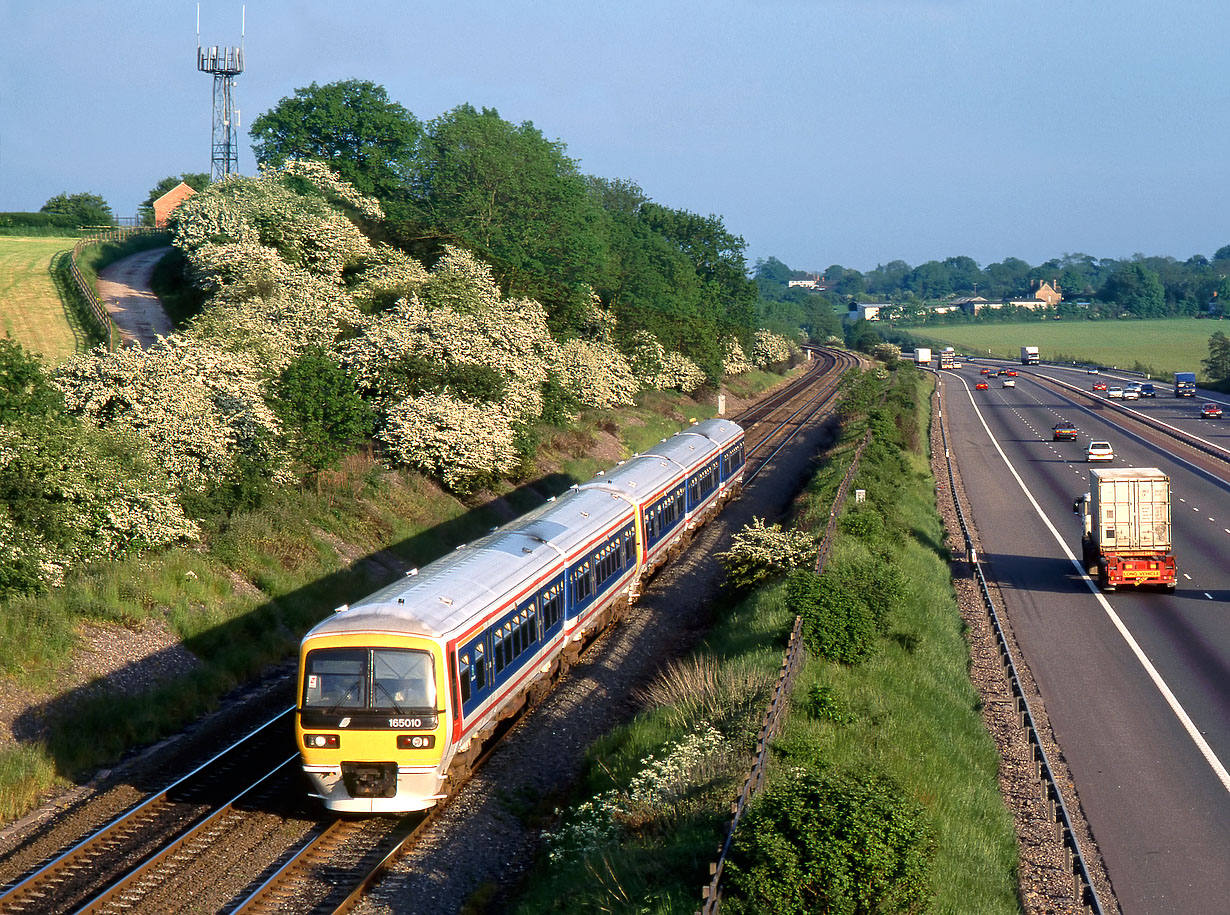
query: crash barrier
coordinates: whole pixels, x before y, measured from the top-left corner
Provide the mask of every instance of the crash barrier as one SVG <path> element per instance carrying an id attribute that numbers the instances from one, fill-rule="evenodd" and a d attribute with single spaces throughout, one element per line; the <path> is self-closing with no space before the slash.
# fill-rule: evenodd
<path id="1" fill-rule="evenodd" d="M 732 819 L 716 861 L 710 864 L 710 881 L 702 889 L 702 904 L 699 915 L 716 915 L 720 908 L 722 876 L 737 828 L 755 794 L 763 787 L 769 755 L 769 742 L 781 733 L 788 701 L 797 674 L 806 655 L 802 636 L 802 616 L 796 616 L 774 690 L 758 737 L 754 762 L 737 799 L 731 806 Z M 857 448 L 835 496 L 826 528 L 818 550 L 815 571 L 821 572 L 828 556 L 837 520 L 863 452 L 872 437 L 869 429 Z"/>
<path id="2" fill-rule="evenodd" d="M 964 538 L 967 552 L 997 643 L 999 656 L 1014 696 L 1018 720 L 1025 730 L 1030 744 L 1034 770 L 1042 785 L 1042 797 L 1057 828 L 1065 851 L 1066 864 L 1071 875 L 1076 899 L 1097 915 L 1103 915 L 1104 911 L 1096 892 L 1069 815 L 1017 672 L 1017 666 L 1007 641 L 996 606 L 976 553 L 970 528 L 958 497 L 953 466 L 946 431 L 946 421 L 939 399 L 943 381 L 937 378 L 936 396 L 937 402 L 936 414 L 938 418 L 952 498 Z"/>

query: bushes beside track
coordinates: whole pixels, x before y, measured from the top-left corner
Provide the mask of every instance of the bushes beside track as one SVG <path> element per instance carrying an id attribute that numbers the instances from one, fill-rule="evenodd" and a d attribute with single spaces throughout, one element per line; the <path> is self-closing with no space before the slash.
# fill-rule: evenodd
<path id="1" fill-rule="evenodd" d="M 798 571 L 723 608 L 702 650 L 670 677 L 672 690 L 656 688 L 654 707 L 591 748 L 588 774 L 546 833 L 543 856 L 513 911 L 518 913 L 596 911 L 639 913 L 695 912 L 729 820 L 729 808 L 746 774 L 769 689 L 756 686 L 776 674 L 795 612 L 804 614 L 809 657 L 798 677 L 784 734 L 773 743 L 768 782 L 741 826 L 726 875 L 722 912 L 1017 912 L 1015 832 L 997 789 L 997 755 L 978 714 L 978 698 L 967 677 L 968 653 L 951 585 L 925 445 L 928 420 L 927 380 L 905 364 L 888 381 L 866 372 L 848 383 L 843 439 L 826 456 L 795 509 L 795 523 L 819 531 L 857 444 L 869 427 L 873 432 L 852 487 L 866 490 L 866 502 L 846 505 L 826 572 Z M 707 715 L 680 712 L 723 682 L 734 683 L 750 718 L 736 727 L 732 700 L 710 703 Z M 669 792 L 645 795 L 645 784 L 660 785 L 668 771 Z"/>

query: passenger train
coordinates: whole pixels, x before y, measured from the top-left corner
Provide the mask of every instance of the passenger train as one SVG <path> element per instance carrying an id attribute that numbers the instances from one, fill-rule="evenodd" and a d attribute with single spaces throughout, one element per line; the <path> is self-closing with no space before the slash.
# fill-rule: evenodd
<path id="1" fill-rule="evenodd" d="M 465 777 L 499 722 L 541 697 L 592 636 L 635 600 L 646 577 L 679 551 L 691 536 L 742 485 L 745 433 L 735 422 L 716 418 L 696 424 L 523 517 L 336 612 L 306 634 L 300 649 L 296 733 L 305 773 L 327 809 L 352 813 L 399 813 L 432 807 Z"/>

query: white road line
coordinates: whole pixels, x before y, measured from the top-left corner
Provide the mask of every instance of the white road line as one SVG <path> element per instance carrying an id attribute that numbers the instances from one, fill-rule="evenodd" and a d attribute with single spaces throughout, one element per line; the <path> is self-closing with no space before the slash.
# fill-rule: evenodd
<path id="1" fill-rule="evenodd" d="M 1188 580 L 1192 580 L 1190 575 L 1186 573 L 1183 573 L 1184 577 Z"/>
<path id="2" fill-rule="evenodd" d="M 1212 595 L 1205 591 L 1205 595 L 1207 599 L 1212 600 L 1214 600 L 1213 599 Z"/>
<path id="3" fill-rule="evenodd" d="M 968 386 L 962 379 L 975 412 L 993 444 L 1035 511 L 1073 565 L 1143 668 L 1153 682 L 1225 789 L 1230 793 L 1230 773 L 1217 756 L 1164 680 L 1092 579 L 1087 574 L 1023 481 L 991 431 Z M 1205 592 L 1205 596 L 1212 601 L 1212 596 Z"/>

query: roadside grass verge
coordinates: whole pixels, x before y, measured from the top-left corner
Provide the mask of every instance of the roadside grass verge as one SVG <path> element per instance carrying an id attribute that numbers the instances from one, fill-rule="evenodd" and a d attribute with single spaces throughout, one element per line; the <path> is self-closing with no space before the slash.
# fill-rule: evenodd
<path id="1" fill-rule="evenodd" d="M 336 607 L 366 595 L 411 567 L 421 566 L 581 482 L 618 460 L 591 454 L 600 430 L 613 434 L 610 445 L 624 457 L 687 425 L 687 417 L 711 415 L 714 408 L 677 395 L 652 395 L 639 407 L 596 415 L 586 413 L 570 428 L 544 427 L 537 465 L 524 480 L 505 482 L 495 491 L 463 503 L 420 474 L 386 470 L 369 454 L 355 454 L 303 487 L 272 492 L 262 507 L 205 521 L 201 543 L 77 569 L 63 587 L 0 602 L 0 678 L 36 703 L 33 714 L 49 726 L 41 743 L 8 742 L 0 748 L 0 818 L 18 817 L 49 791 L 113 763 L 128 750 L 171 734 L 198 715 L 213 710 L 230 689 L 294 659 L 302 634 Z M 200 665 L 140 694 L 120 694 L 99 680 L 62 693 L 86 624 L 134 628 L 157 624 L 180 640 Z M 90 740 L 66 721 L 90 721 Z"/>
<path id="2" fill-rule="evenodd" d="M 907 802 L 919 806 L 935 843 L 929 861 L 927 913 L 1017 913 L 1015 832 L 997 789 L 997 755 L 980 719 L 978 697 L 968 678 L 968 651 L 951 585 L 927 455 L 927 382 L 909 366 L 898 372 L 890 389 L 868 372 L 849 382 L 844 437 L 820 462 L 816 475 L 796 506 L 796 520 L 819 531 L 858 442 L 870 424 L 877 436 L 864 454 L 852 487 L 867 490 L 867 504 L 844 511 L 829 566 L 853 583 L 870 568 L 877 577 L 890 566 L 900 597 L 880 609 L 884 622 L 870 658 L 854 665 L 827 660 L 811 651 L 799 675 L 783 734 L 773 745 L 768 790 L 798 778 L 800 773 L 880 773 L 899 786 Z M 775 678 L 795 612 L 781 581 L 717 609 L 717 623 L 693 658 L 674 666 L 646 691 L 647 710 L 590 747 L 585 774 L 573 791 L 523 814 L 546 828 L 541 853 L 511 910 L 519 915 L 538 912 L 695 913 L 750 759 L 770 689 L 756 684 Z M 764 907 L 728 891 L 723 911 L 762 912 Z M 693 759 L 684 752 L 712 726 L 721 736 Z M 743 702 L 704 700 L 724 681 Z M 677 762 L 672 790 L 661 790 L 660 771 Z M 886 394 L 883 407 L 875 405 L 876 390 Z"/>

